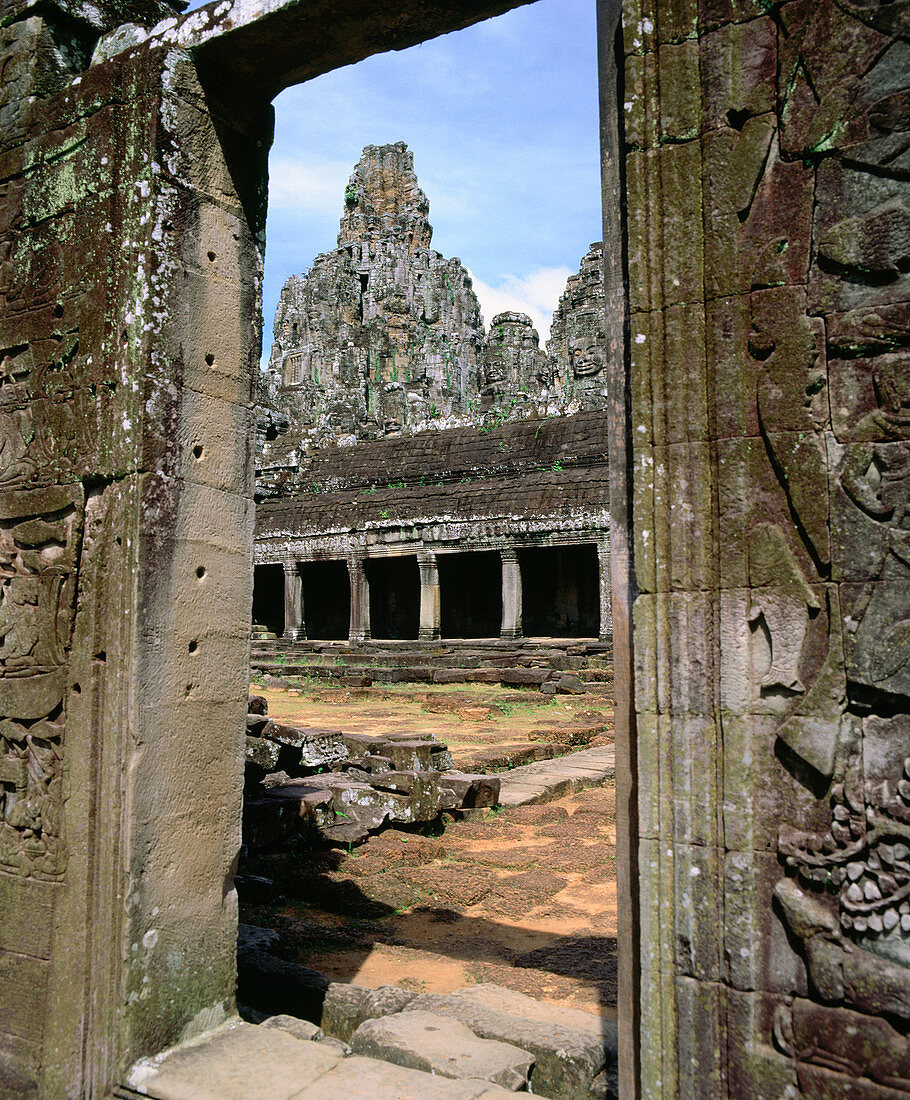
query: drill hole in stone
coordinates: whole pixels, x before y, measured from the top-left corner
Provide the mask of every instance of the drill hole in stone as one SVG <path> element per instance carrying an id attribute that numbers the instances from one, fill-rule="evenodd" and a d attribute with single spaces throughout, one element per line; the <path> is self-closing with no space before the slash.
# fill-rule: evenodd
<path id="1" fill-rule="evenodd" d="M 215 360 L 215 356 L 211 353 L 205 354 L 205 360 L 206 364 L 210 367 L 214 366 Z"/>
<path id="2" fill-rule="evenodd" d="M 205 567 L 200 565 L 196 569 L 196 575 L 198 579 L 202 579 L 205 575 L 206 572 Z"/>
<path id="3" fill-rule="evenodd" d="M 195 654 L 198 649 L 198 644 L 196 640 L 192 640 L 188 645 L 188 652 L 191 654 Z"/>
<path id="4" fill-rule="evenodd" d="M 198 460 L 202 458 L 203 452 L 203 445 L 198 444 L 193 447 L 193 453 L 194 457 Z"/>
<path id="5" fill-rule="evenodd" d="M 208 251 L 207 255 L 209 262 L 214 262 L 216 258 L 216 253 L 212 251 Z"/>

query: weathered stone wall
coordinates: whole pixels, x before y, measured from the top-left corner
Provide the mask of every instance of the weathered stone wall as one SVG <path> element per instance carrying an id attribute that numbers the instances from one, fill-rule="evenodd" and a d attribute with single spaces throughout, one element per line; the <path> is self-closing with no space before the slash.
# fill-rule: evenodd
<path id="1" fill-rule="evenodd" d="M 627 144 L 632 509 L 638 844 L 632 856 L 638 886 L 640 1082 L 643 1096 L 897 1097 L 907 1095 L 910 1010 L 910 569 L 908 327 L 908 26 L 906 5 L 792 0 L 778 4 L 646 2 L 625 6 L 625 137 Z"/>
<path id="2" fill-rule="evenodd" d="M 529 478 L 540 471 L 582 468 L 605 463 L 604 431 L 607 415 L 601 410 L 564 418 L 559 417 L 421 433 L 410 438 L 364 441 L 354 446 L 326 446 L 302 452 L 286 438 L 278 439 L 269 456 L 273 465 L 257 474 L 257 500 L 269 500 L 299 491 L 323 493 L 343 488 L 368 488 L 396 483 L 414 486 L 440 481 L 461 483 L 463 478 L 502 475 Z"/>
<path id="3" fill-rule="evenodd" d="M 462 25 L 511 5 L 468 1 L 454 16 L 416 2 L 387 10 L 354 0 L 344 26 L 319 1 L 265 12 L 223 3 L 180 18 L 158 5 L 4 4 L 0 74 L 0 334 L 0 1092 L 9 1097 L 108 1097 L 134 1060 L 209 1027 L 234 1011 L 236 920 L 232 871 L 238 847 L 252 549 L 252 437 L 266 165 L 272 118 L 267 99 L 288 82 Z"/>
<path id="4" fill-rule="evenodd" d="M 249 435 L 260 255 L 188 56 L 151 51 L 90 66 L 91 44 L 105 28 L 53 9 L 48 16 L 25 12 L 2 31 L 8 49 L 0 175 L 3 198 L 0 297 L 0 909 L 0 1092 L 5 1096 L 104 1096 L 129 1062 L 227 1016 L 233 1009 L 235 906 L 230 873 L 239 842 L 240 776 L 253 508 Z M 213 751 L 187 751 L 187 730 Z M 220 119 L 224 140 L 247 141 Z M 172 12 L 163 7 L 146 9 L 150 22 Z M 263 163 L 250 140 L 249 163 Z"/>

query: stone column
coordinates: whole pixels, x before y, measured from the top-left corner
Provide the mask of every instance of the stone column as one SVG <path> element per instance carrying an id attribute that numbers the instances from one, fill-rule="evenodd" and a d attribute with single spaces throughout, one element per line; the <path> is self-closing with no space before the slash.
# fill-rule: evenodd
<path id="1" fill-rule="evenodd" d="M 600 612 L 599 640 L 611 640 L 613 633 L 612 610 L 612 597 L 610 551 L 608 539 L 603 539 L 597 545 L 598 557 Z"/>
<path id="2" fill-rule="evenodd" d="M 296 561 L 288 561 L 283 563 L 285 583 L 285 625 L 283 635 L 284 639 L 292 641 L 307 639 L 305 624 L 303 605 L 303 593 L 302 578 L 299 565 Z"/>
<path id="3" fill-rule="evenodd" d="M 356 642 L 367 640 L 371 637 L 370 626 L 369 584 L 364 567 L 364 558 L 359 555 L 353 555 L 347 558 L 350 586 L 350 611 L 349 642 Z"/>
<path id="4" fill-rule="evenodd" d="M 420 577 L 420 607 L 419 636 L 420 640 L 435 640 L 441 637 L 441 608 L 437 561 L 435 553 L 421 551 L 418 555 L 418 562 Z"/>
<path id="5" fill-rule="evenodd" d="M 507 639 L 522 637 L 522 588 L 520 567 L 515 549 L 506 549 L 501 551 L 502 565 L 502 615 L 501 638 Z"/>

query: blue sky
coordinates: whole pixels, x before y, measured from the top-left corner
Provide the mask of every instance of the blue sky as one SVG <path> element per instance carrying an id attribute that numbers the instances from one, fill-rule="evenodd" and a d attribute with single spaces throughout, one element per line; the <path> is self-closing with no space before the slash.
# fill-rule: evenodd
<path id="1" fill-rule="evenodd" d="M 317 254 L 335 248 L 345 185 L 364 145 L 404 140 L 412 151 L 418 179 L 429 200 L 434 249 L 460 258 L 472 274 L 486 324 L 503 308 L 529 312 L 540 330 L 547 328 L 568 275 L 575 272 L 590 243 L 601 238 L 596 66 L 595 0 L 540 0 L 533 4 L 401 52 L 382 54 L 285 91 L 276 100 L 276 138 L 270 157 L 270 182 L 264 302 L 264 359 L 268 356 L 274 312 L 283 281 L 291 274 L 306 272 Z"/>

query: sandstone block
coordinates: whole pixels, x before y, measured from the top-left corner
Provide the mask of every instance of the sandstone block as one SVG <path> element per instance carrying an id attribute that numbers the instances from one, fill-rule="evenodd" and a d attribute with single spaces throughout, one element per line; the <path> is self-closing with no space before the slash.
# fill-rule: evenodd
<path id="1" fill-rule="evenodd" d="M 422 1100 L 496 1100 L 515 1096 L 512 1092 L 484 1081 L 459 1081 L 444 1079 L 418 1071 L 359 1056 L 352 1056 L 341 1061 L 327 1074 L 295 1095 L 292 1100 L 336 1100 L 340 1097 L 368 1097 L 372 1100 L 402 1100 L 407 1097 Z"/>
<path id="2" fill-rule="evenodd" d="M 364 1021 L 400 1012 L 417 996 L 413 992 L 391 985 L 370 989 L 345 983 L 329 983 L 322 1006 L 321 1026 L 326 1034 L 347 1042 Z"/>
<path id="3" fill-rule="evenodd" d="M 268 1095 L 276 1100 L 290 1100 L 303 1089 L 320 1078 L 340 1061 L 339 1054 L 322 1048 L 318 1043 L 303 1042 L 279 1029 L 266 1029 L 242 1022 L 216 1029 L 199 1042 L 176 1048 L 158 1061 L 136 1066 L 130 1073 L 128 1084 L 138 1091 L 161 1100 L 244 1100 L 261 1093 L 263 1082 L 268 1081 Z"/>
<path id="4" fill-rule="evenodd" d="M 455 1019 L 423 1011 L 405 1011 L 397 1014 L 365 1021 L 352 1036 L 351 1045 L 353 1052 L 450 1078 L 487 1080 L 513 1091 L 523 1090 L 527 1085 L 530 1068 L 534 1063 L 533 1056 L 509 1043 L 479 1038 L 466 1026 Z"/>
<path id="5" fill-rule="evenodd" d="M 593 1081 L 605 1068 L 609 1057 L 615 1063 L 616 1040 L 614 1023 L 604 1020 L 600 1034 L 589 1022 L 569 1016 L 572 1027 L 555 1021 L 550 1015 L 545 1022 L 540 1019 L 540 1011 L 549 1012 L 552 1006 L 541 1006 L 531 998 L 489 985 L 478 999 L 476 989 L 446 995 L 422 994 L 411 1002 L 411 1011 L 421 1010 L 458 1019 L 480 1037 L 516 1043 L 535 1057 L 536 1063 L 531 1072 L 531 1087 L 535 1093 L 556 1098 L 575 1098 L 589 1095 Z"/>

